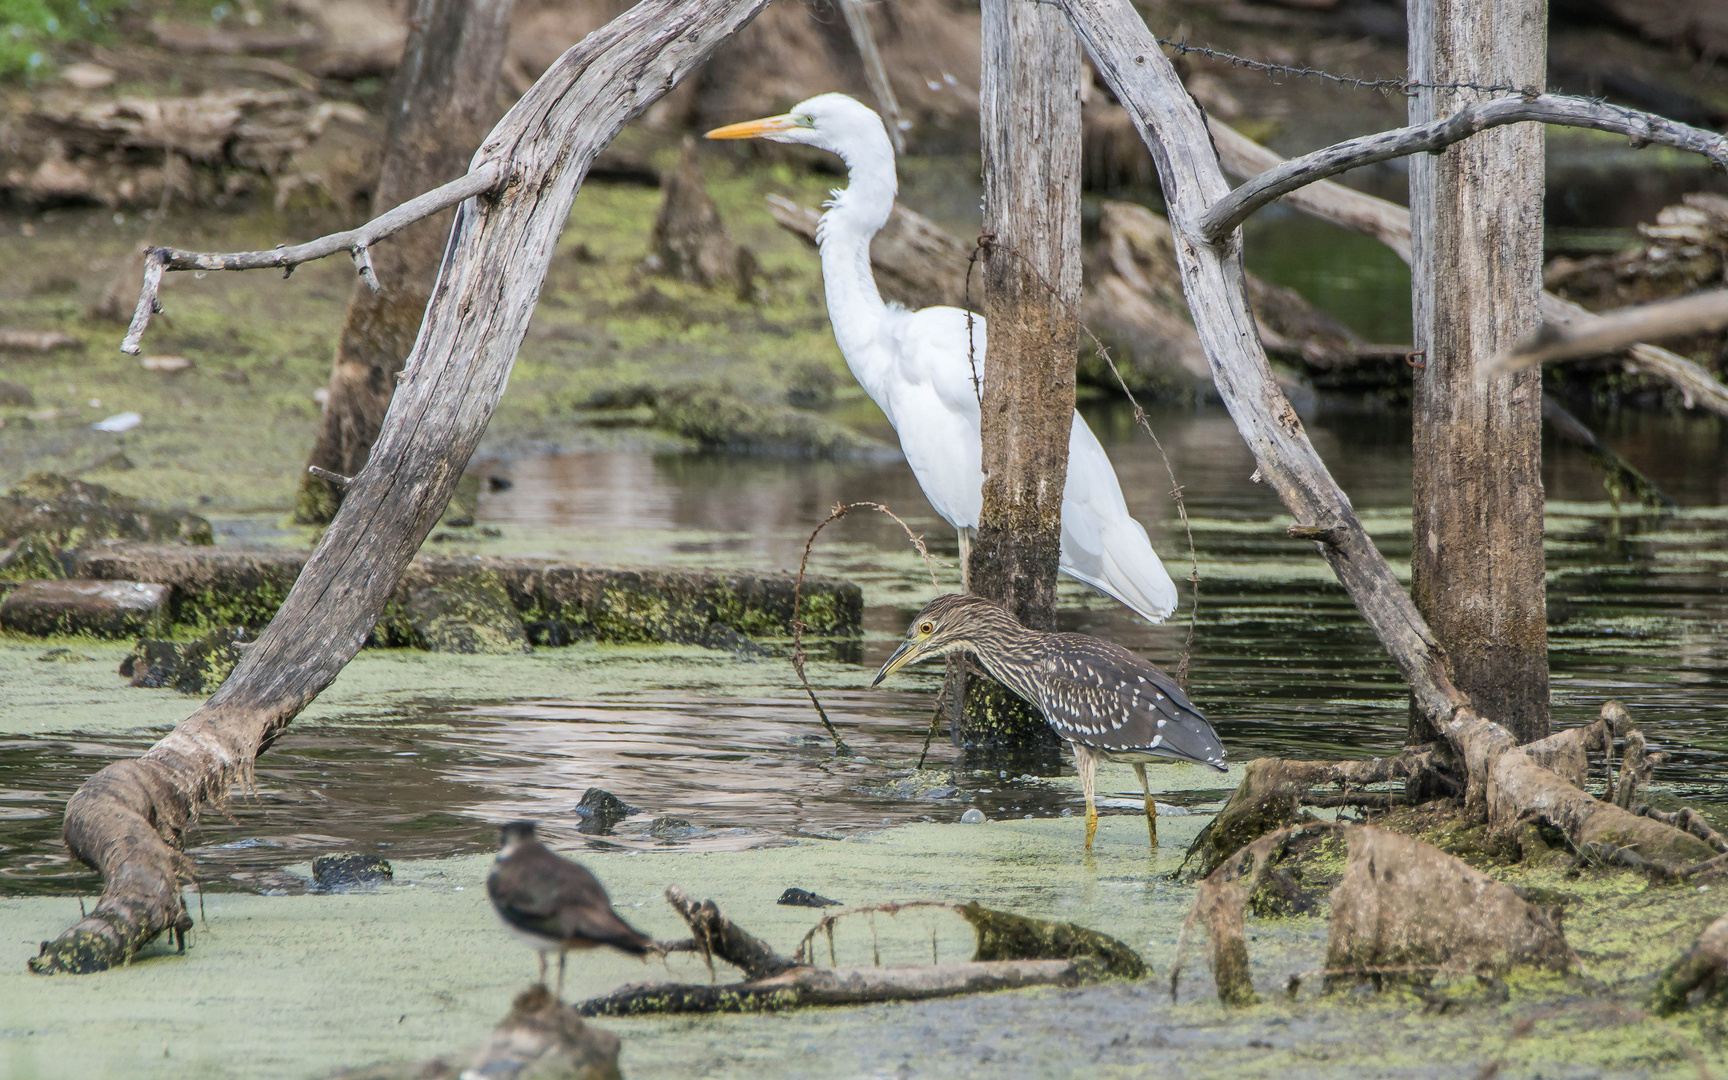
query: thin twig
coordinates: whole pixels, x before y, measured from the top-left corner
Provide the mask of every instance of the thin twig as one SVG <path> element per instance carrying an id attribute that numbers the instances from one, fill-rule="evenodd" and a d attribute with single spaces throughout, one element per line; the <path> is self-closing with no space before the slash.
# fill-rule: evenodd
<path id="1" fill-rule="evenodd" d="M 145 279 L 139 302 L 120 351 L 136 356 L 152 314 L 160 312 L 159 291 L 163 271 L 237 271 L 281 267 L 286 273 L 300 264 L 346 251 L 352 254 L 359 272 L 373 288 L 378 288 L 367 251 L 368 247 L 412 224 L 473 197 L 495 189 L 507 173 L 503 163 L 488 160 L 461 177 L 403 203 L 355 229 L 331 234 L 302 244 L 265 250 L 224 254 L 195 252 L 163 247 L 151 247 L 146 253 Z"/>
<path id="2" fill-rule="evenodd" d="M 804 667 L 804 653 L 802 633 L 805 627 L 801 619 L 801 589 L 813 545 L 819 533 L 829 524 L 847 515 L 851 510 L 862 507 L 876 510 L 892 519 L 902 527 L 911 542 L 924 559 L 933 587 L 940 588 L 934 561 L 921 537 L 915 534 L 903 520 L 883 504 L 869 501 L 837 504 L 826 518 L 816 526 L 807 540 L 795 584 L 793 620 L 794 640 L 791 663 L 820 719 L 834 741 L 836 755 L 851 756 L 853 752 L 846 745 L 826 713 L 806 675 Z"/>
<path id="3" fill-rule="evenodd" d="M 873 914 L 883 911 L 893 916 L 902 910 L 913 908 L 942 908 L 957 912 L 965 910 L 965 905 L 947 901 L 922 901 L 887 902 L 857 906 L 823 916 L 800 940 L 792 955 L 795 963 L 808 964 L 813 962 L 808 955 L 808 948 L 815 935 L 820 932 L 830 932 L 840 918 L 857 914 Z"/>

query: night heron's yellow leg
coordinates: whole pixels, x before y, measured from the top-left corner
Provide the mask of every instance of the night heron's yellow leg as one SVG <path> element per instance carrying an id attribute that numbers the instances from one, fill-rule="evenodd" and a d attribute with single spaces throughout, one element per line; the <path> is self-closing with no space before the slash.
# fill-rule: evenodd
<path id="1" fill-rule="evenodd" d="M 1095 780 L 1097 760 L 1090 749 L 1078 743 L 1073 743 L 1073 747 L 1086 805 L 1086 825 L 1085 848 L 1087 854 L 1091 852 L 1098 821 L 1098 817 L 1095 806 Z"/>
<path id="2" fill-rule="evenodd" d="M 1148 823 L 1151 847 L 1157 848 L 1158 840 L 1156 828 L 1156 803 L 1149 789 L 1145 764 L 1136 762 L 1133 767 L 1142 787 L 1145 811 Z"/>
<path id="3" fill-rule="evenodd" d="M 959 560 L 962 577 L 962 592 L 970 593 L 969 579 L 970 547 L 976 529 L 969 527 L 963 527 L 958 529 Z"/>
<path id="4" fill-rule="evenodd" d="M 557 984 L 555 994 L 558 1000 L 562 1001 L 562 990 L 565 974 L 567 955 L 566 950 L 560 950 L 560 958 L 558 970 Z"/>
<path id="5" fill-rule="evenodd" d="M 547 968 L 547 960 L 545 951 L 538 952 L 539 962 L 539 983 L 542 987 L 546 984 Z"/>

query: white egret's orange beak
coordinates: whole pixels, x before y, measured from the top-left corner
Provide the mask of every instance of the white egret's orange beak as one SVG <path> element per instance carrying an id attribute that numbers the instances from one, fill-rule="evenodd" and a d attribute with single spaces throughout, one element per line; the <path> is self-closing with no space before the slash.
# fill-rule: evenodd
<path id="1" fill-rule="evenodd" d="M 705 134 L 705 139 L 740 139 L 766 137 L 779 133 L 797 129 L 803 126 L 796 121 L 790 113 L 782 115 L 733 124 L 714 129 Z"/>

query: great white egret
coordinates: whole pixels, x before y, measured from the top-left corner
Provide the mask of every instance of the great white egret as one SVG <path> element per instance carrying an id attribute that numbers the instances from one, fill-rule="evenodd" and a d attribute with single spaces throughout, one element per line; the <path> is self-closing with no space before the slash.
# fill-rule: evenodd
<path id="1" fill-rule="evenodd" d="M 783 115 L 721 127 L 707 133 L 709 139 L 759 138 L 814 146 L 840 156 L 848 167 L 849 186 L 834 192 L 817 230 L 828 311 L 836 340 L 849 368 L 895 429 L 908 463 L 933 509 L 959 531 L 962 567 L 966 565 L 981 511 L 982 485 L 980 406 L 973 380 L 974 358 L 981 378 L 985 354 L 985 320 L 954 307 L 938 306 L 913 312 L 881 300 L 871 269 L 870 241 L 890 217 L 898 189 L 893 148 L 879 115 L 847 95 L 832 93 L 810 98 Z M 1177 606 L 1176 587 L 1152 547 L 1145 529 L 1129 514 L 1117 477 L 1100 443 L 1076 411 L 1071 429 L 1067 478 L 1062 507 L 1060 570 L 1118 599 L 1151 622 L 1163 621 Z"/>

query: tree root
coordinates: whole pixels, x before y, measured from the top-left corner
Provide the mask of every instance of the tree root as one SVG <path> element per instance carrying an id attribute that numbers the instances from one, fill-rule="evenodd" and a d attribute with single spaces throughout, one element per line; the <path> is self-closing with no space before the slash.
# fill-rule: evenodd
<path id="1" fill-rule="evenodd" d="M 1358 806 L 1377 810 L 1412 801 L 1420 790 L 1463 790 L 1465 817 L 1484 822 L 1497 832 L 1524 834 L 1526 825 L 1542 821 L 1561 831 L 1583 864 L 1620 866 L 1645 872 L 1660 880 L 1682 880 L 1728 868 L 1728 842 L 1692 810 L 1671 814 L 1631 804 L 1667 755 L 1649 750 L 1630 713 L 1618 702 L 1604 703 L 1600 720 L 1515 747 L 1505 731 L 1460 707 L 1442 728 L 1451 745 L 1414 748 L 1395 758 L 1333 763 L 1260 759 L 1250 763 L 1244 780 L 1216 820 L 1203 829 L 1188 852 L 1188 861 L 1197 861 L 1196 877 L 1209 875 L 1247 843 L 1304 819 L 1303 808 Z M 1591 752 L 1602 752 L 1608 761 L 1604 799 L 1587 792 Z M 1350 789 L 1403 778 L 1405 793 Z M 1612 760 L 1615 739 L 1623 742 L 1622 763 L 1616 776 Z M 1316 785 L 1338 785 L 1342 792 L 1316 791 Z"/>
<path id="2" fill-rule="evenodd" d="M 1250 974 L 1244 919 L 1249 898 L 1265 880 L 1272 865 L 1300 838 L 1341 835 L 1350 849 L 1343 877 L 1331 893 L 1330 939 L 1326 967 L 1326 987 L 1367 979 L 1379 985 L 1390 977 L 1421 983 L 1442 971 L 1496 975 L 1521 964 L 1566 972 L 1578 963 L 1552 914 L 1525 901 L 1514 890 L 1419 840 L 1367 826 L 1315 822 L 1288 827 L 1262 837 L 1230 857 L 1205 880 L 1180 934 L 1170 988 L 1175 997 L 1189 934 L 1196 923 L 1205 923 L 1210 946 L 1209 959 L 1219 999 L 1227 1005 L 1245 1006 L 1257 1001 Z"/>
<path id="3" fill-rule="evenodd" d="M 642 983 L 623 987 L 613 993 L 581 1003 L 574 1008 L 582 1016 L 775 1011 L 800 1007 L 914 1000 L 1042 985 L 1071 986 L 1108 977 L 1143 979 L 1148 971 L 1138 954 L 1114 938 L 1071 924 L 1047 922 L 990 910 L 979 905 L 934 901 L 871 905 L 825 916 L 801 940 L 792 959 L 780 955 L 758 937 L 733 924 L 711 900 L 696 902 L 675 885 L 666 890 L 667 900 L 692 929 L 691 945 L 671 944 L 667 951 L 698 951 L 711 963 L 716 957 L 743 970 L 746 980 L 727 984 Z M 954 910 L 975 927 L 978 945 L 972 962 L 896 967 L 816 967 L 806 959 L 816 933 L 831 933 L 837 919 L 861 913 L 896 912 L 920 906 Z"/>

